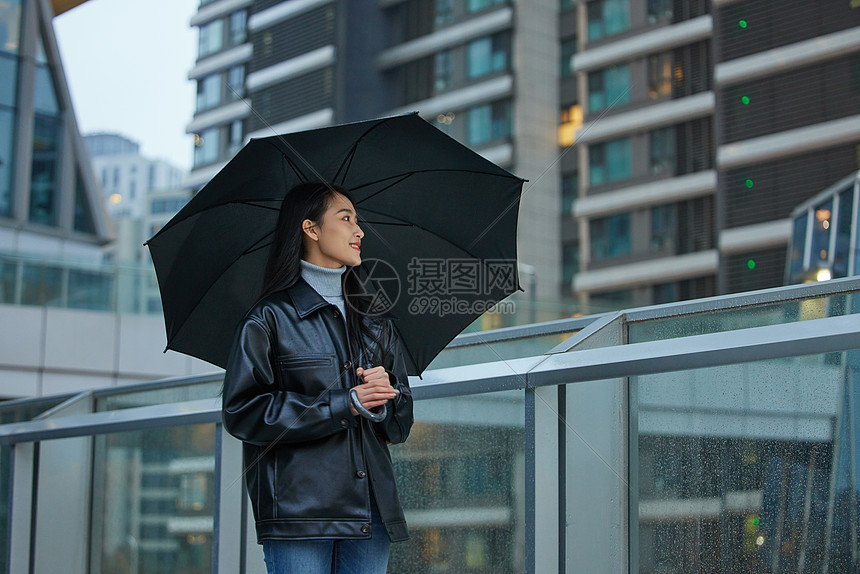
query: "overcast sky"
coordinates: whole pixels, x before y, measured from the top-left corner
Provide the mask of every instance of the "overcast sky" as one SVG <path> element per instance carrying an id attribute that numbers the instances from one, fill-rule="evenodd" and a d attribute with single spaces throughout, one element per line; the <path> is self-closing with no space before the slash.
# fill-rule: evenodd
<path id="1" fill-rule="evenodd" d="M 188 26 L 200 0 L 90 0 L 55 18 L 54 25 L 80 131 L 84 134 L 99 131 L 116 132 L 138 142 L 145 157 L 165 159 L 186 170 L 191 167 L 194 140 L 184 132 L 194 113 L 195 85 L 186 78 L 196 58 L 197 30 Z"/>

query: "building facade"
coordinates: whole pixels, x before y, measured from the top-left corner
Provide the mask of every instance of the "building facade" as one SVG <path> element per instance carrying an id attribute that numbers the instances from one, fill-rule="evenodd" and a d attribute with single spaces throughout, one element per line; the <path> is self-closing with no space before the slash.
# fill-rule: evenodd
<path id="1" fill-rule="evenodd" d="M 856 3 L 836 1 L 783 3 L 764 0 L 666 1 L 592 0 L 578 4 L 582 35 L 574 62 L 586 121 L 579 135 L 579 189 L 573 212 L 579 224 L 579 269 L 572 286 L 580 301 L 590 301 L 593 307 L 657 303 L 782 285 L 790 230 L 791 209 L 858 168 L 860 86 L 857 82 L 860 42 L 860 8 Z"/>
<path id="2" fill-rule="evenodd" d="M 100 261 L 102 246 L 110 240 L 112 232 L 89 162 L 87 151 L 79 134 L 51 23 L 53 9 L 50 3 L 34 0 L 11 0 L 0 5 L 0 251 L 8 253 L 27 252 L 34 255 Z M 18 281 L 16 269 L 0 263 L 0 282 Z"/>
<path id="3" fill-rule="evenodd" d="M 695 0 L 691 2 L 612 0 L 518 2 L 495 0 L 389 0 L 376 4 L 328 0 L 252 1 L 212 0 L 203 4 L 192 22 L 201 29 L 200 58 L 189 76 L 198 81 L 198 111 L 188 128 L 199 144 L 190 183 L 204 185 L 248 138 L 415 110 L 455 138 L 527 180 L 520 213 L 519 257 L 532 273 L 526 284 L 549 311 L 536 318 L 680 300 L 782 284 L 791 208 L 857 169 L 857 59 L 860 12 L 851 2 L 802 3 L 789 19 L 780 4 L 765 0 Z M 785 166 L 803 171 L 797 178 Z"/>

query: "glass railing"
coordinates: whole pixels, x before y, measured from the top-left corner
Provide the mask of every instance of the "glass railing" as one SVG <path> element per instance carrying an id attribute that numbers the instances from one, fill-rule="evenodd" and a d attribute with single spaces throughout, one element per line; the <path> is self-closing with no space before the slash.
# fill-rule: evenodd
<path id="1" fill-rule="evenodd" d="M 416 421 L 408 441 L 390 448 L 411 539 L 392 548 L 391 572 L 850 572 L 858 570 L 858 445 L 860 390 L 860 324 L 854 316 L 860 280 L 852 279 L 466 334 L 452 343 L 422 380 L 412 379 Z M 168 572 L 263 571 L 244 490 L 241 445 L 220 426 L 219 376 L 203 376 L 0 405 L 0 498 L 7 528 L 3 558 L 7 571 L 120 572 Z"/>

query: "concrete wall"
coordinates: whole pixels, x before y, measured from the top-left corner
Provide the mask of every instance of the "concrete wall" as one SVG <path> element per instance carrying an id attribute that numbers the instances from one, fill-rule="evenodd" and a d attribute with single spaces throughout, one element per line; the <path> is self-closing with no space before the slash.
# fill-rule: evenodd
<path id="1" fill-rule="evenodd" d="M 37 307 L 0 305 L 0 398 L 15 398 L 58 394 L 166 378 L 215 372 L 221 370 L 205 362 L 171 351 L 163 353 L 166 341 L 162 316 L 129 315 L 90 311 Z"/>

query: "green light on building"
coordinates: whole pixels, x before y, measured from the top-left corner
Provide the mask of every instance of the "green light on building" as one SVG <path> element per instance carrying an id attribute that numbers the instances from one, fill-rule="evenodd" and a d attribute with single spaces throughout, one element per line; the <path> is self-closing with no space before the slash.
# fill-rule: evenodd
<path id="1" fill-rule="evenodd" d="M 746 179 L 745 182 L 746 187 L 751 189 L 754 185 L 754 184 L 753 180 L 749 179 Z"/>
<path id="2" fill-rule="evenodd" d="M 747 265 L 748 269 L 753 270 L 755 267 L 756 266 L 756 262 L 753 260 L 751 259 L 747 261 Z"/>
<path id="3" fill-rule="evenodd" d="M 744 96 L 741 98 L 741 102 L 745 105 L 749 105 L 750 101 L 750 99 L 748 96 Z"/>
<path id="4" fill-rule="evenodd" d="M 748 25 L 747 21 L 745 20 L 741 20 L 738 22 L 739 26 L 743 29 L 746 29 Z"/>

